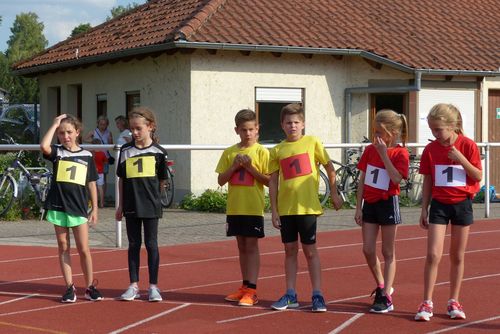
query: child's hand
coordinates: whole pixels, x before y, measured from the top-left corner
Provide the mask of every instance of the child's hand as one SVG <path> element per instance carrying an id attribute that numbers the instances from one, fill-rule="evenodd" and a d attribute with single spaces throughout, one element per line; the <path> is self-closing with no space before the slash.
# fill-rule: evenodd
<path id="1" fill-rule="evenodd" d="M 423 209 L 422 208 L 421 215 L 419 220 L 420 226 L 424 229 L 428 229 L 429 222 L 428 221 L 428 214 L 427 210 Z"/>
<path id="2" fill-rule="evenodd" d="M 235 169 L 239 169 L 240 165 L 241 167 L 241 163 L 242 155 L 241 154 L 237 154 L 234 159 L 233 162 L 233 166 Z"/>
<path id="3" fill-rule="evenodd" d="M 281 223 L 279 217 L 279 216 L 276 212 L 272 212 L 272 222 L 273 226 L 277 229 L 281 229 Z"/>
<path id="4" fill-rule="evenodd" d="M 97 223 L 98 221 L 97 208 L 93 208 L 88 217 L 88 224 L 91 226 L 89 227 L 93 227 L 98 224 Z"/>
<path id="5" fill-rule="evenodd" d="M 380 156 L 387 154 L 387 145 L 380 137 L 376 136 L 374 139 L 374 143 L 373 144 Z"/>
<path id="6" fill-rule="evenodd" d="M 338 211 L 339 210 L 341 209 L 343 204 L 343 200 L 339 195 L 337 192 L 332 192 L 331 195 L 331 199 L 334 209 Z"/>
<path id="7" fill-rule="evenodd" d="M 121 206 L 118 206 L 115 213 L 115 217 L 116 221 L 121 221 L 123 217 L 123 212 Z"/>
<path id="8" fill-rule="evenodd" d="M 456 162 L 460 162 L 461 160 L 461 159 L 465 158 L 461 152 L 454 146 L 451 146 L 451 147 L 448 153 L 448 158 Z"/>
<path id="9" fill-rule="evenodd" d="M 246 155 L 241 155 L 240 158 L 240 164 L 247 169 L 251 168 L 252 164 L 252 161 L 250 156 Z"/>
<path id="10" fill-rule="evenodd" d="M 55 118 L 53 122 L 53 125 L 57 127 L 59 127 L 60 123 L 61 123 L 62 119 L 66 118 L 67 116 L 66 114 L 62 114 L 56 117 Z"/>
<path id="11" fill-rule="evenodd" d="M 354 219 L 357 225 L 362 226 L 362 210 L 357 208 L 355 212 L 355 214 Z"/>

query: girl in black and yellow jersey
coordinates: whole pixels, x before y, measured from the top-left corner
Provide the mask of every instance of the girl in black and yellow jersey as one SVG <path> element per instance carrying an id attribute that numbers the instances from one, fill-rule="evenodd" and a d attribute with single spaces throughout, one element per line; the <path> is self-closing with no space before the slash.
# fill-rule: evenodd
<path id="1" fill-rule="evenodd" d="M 159 254 L 157 241 L 158 227 L 158 221 L 162 216 L 162 207 L 160 201 L 160 188 L 163 184 L 167 176 L 166 172 L 166 152 L 158 143 L 155 135 L 156 125 L 156 118 L 152 111 L 144 107 L 136 107 L 129 114 L 129 123 L 133 138 L 132 142 L 124 144 L 121 148 L 117 168 L 117 174 L 120 178 L 119 185 L 119 201 L 116 213 L 116 219 L 121 221 L 122 215 L 126 217 L 127 234 L 129 243 L 128 258 L 130 286 L 121 296 L 122 300 L 130 301 L 140 297 L 138 284 L 139 280 L 140 252 L 142 240 L 141 231 L 141 226 L 144 225 L 144 240 L 148 255 L 149 283 L 148 297 L 149 301 L 161 301 L 162 299 L 159 288 L 157 287 L 159 262 Z"/>
<path id="2" fill-rule="evenodd" d="M 77 141 L 82 129 L 81 121 L 70 115 L 62 114 L 54 119 L 53 123 L 41 141 L 40 148 L 45 158 L 53 163 L 53 179 L 45 206 L 47 213 L 46 220 L 54 224 L 58 244 L 60 265 L 67 288 L 61 302 L 75 302 L 77 297 L 72 278 L 69 229 L 72 228 L 80 259 L 81 266 L 87 286 L 85 297 L 90 300 L 95 301 L 104 299 L 96 288 L 93 276 L 92 261 L 88 241 L 88 223 L 94 226 L 97 222 L 97 192 L 96 188 L 97 172 L 91 152 L 83 149 L 79 146 Z M 89 192 L 93 210 L 88 214 L 88 194 Z M 56 145 L 50 145 L 55 134 L 60 144 Z"/>

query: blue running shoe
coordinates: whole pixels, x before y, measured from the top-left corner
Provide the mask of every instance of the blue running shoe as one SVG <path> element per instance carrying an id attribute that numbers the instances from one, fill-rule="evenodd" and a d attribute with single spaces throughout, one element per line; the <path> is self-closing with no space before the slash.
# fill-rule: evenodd
<path id="1" fill-rule="evenodd" d="M 312 312 L 326 312 L 327 310 L 325 301 L 322 295 L 315 295 L 313 296 L 312 297 Z"/>
<path id="2" fill-rule="evenodd" d="M 276 302 L 271 305 L 271 308 L 275 310 L 285 310 L 289 308 L 298 308 L 299 304 L 297 300 L 297 295 L 291 295 L 285 294 Z"/>

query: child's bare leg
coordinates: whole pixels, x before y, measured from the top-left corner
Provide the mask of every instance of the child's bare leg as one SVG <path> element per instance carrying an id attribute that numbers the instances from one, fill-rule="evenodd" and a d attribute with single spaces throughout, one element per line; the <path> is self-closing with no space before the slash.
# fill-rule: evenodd
<path id="1" fill-rule="evenodd" d="M 92 261 L 89 247 L 88 242 L 88 224 L 86 223 L 72 228 L 75 239 L 76 244 L 80 258 L 80 262 L 82 270 L 86 283 L 87 287 L 91 285 L 93 280 L 93 274 Z"/>
<path id="2" fill-rule="evenodd" d="M 97 186 L 99 201 L 99 207 L 104 207 L 104 191 L 103 186 Z"/>
<path id="3" fill-rule="evenodd" d="M 450 261 L 450 299 L 458 300 L 463 276 L 464 268 L 464 263 L 465 251 L 467 244 L 470 226 L 464 226 L 452 225 L 451 228 Z"/>
<path id="4" fill-rule="evenodd" d="M 382 246 L 382 252 L 384 259 L 384 273 L 385 283 L 384 290 L 386 295 L 390 295 L 391 289 L 393 285 L 396 271 L 395 241 L 397 229 L 397 225 L 387 225 L 381 226 Z"/>
<path id="5" fill-rule="evenodd" d="M 427 255 L 425 264 L 424 277 L 424 300 L 432 300 L 433 292 L 435 283 L 437 278 L 438 268 L 440 261 L 442 256 L 443 250 L 444 239 L 446 231 L 446 225 L 438 224 L 429 224 L 428 234 Z"/>
<path id="6" fill-rule="evenodd" d="M 378 286 L 385 284 L 384 277 L 382 274 L 381 265 L 376 252 L 376 245 L 378 234 L 379 228 L 378 224 L 367 223 L 363 222 L 362 226 L 363 246 L 363 252 L 368 266 Z"/>
<path id="7" fill-rule="evenodd" d="M 69 228 L 54 225 L 58 247 L 59 261 L 61 269 L 66 285 L 69 286 L 73 283 L 72 278 L 72 273 L 70 251 L 70 247 Z"/>
<path id="8" fill-rule="evenodd" d="M 309 274 L 310 276 L 313 291 L 321 291 L 321 267 L 319 255 L 317 249 L 316 244 L 302 244 L 303 253 L 307 261 Z"/>
<path id="9" fill-rule="evenodd" d="M 295 290 L 296 286 L 297 265 L 298 259 L 297 260 L 298 251 L 298 241 L 294 241 L 296 242 L 284 243 L 285 249 L 285 265 L 286 285 L 288 290 Z"/>
<path id="10" fill-rule="evenodd" d="M 257 283 L 258 276 L 260 265 L 260 255 L 258 245 L 258 238 L 254 237 L 249 237 L 237 236 L 239 254 L 240 266 L 243 280 L 245 280 L 253 284 Z"/>

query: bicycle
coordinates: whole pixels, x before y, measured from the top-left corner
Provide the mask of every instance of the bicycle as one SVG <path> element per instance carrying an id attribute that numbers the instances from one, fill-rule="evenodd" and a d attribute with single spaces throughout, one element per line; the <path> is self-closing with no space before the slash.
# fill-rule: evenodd
<path id="1" fill-rule="evenodd" d="M 415 155 L 410 155 L 410 163 L 409 167 L 408 178 L 401 180 L 400 185 L 400 189 L 402 193 L 404 192 L 406 200 L 403 200 L 403 202 L 407 201 L 407 206 L 413 206 L 419 204 L 421 197 L 421 191 L 416 187 L 419 183 L 421 176 L 419 173 L 419 168 L 420 162 L 419 158 Z"/>
<path id="2" fill-rule="evenodd" d="M 12 205 L 14 200 L 18 198 L 20 194 L 20 189 L 19 184 L 22 178 L 26 178 L 35 195 L 35 203 L 40 207 L 41 219 L 43 218 L 44 212 L 43 205 L 47 197 L 48 192 L 50 188 L 52 177 L 52 172 L 45 167 L 27 167 L 23 165 L 21 161 L 24 151 L 20 150 L 16 155 L 10 166 L 5 169 L 0 175 L 0 217 L 5 215 L 8 212 Z M 6 138 L 0 139 L 10 144 L 17 144 L 12 137 L 6 134 L 2 135 Z M 19 181 L 15 180 L 17 175 Z"/>
<path id="3" fill-rule="evenodd" d="M 160 194 L 160 198 L 161 204 L 163 208 L 167 208 L 171 206 L 173 202 L 174 196 L 174 191 L 175 189 L 173 176 L 174 178 L 174 168 L 173 170 L 174 161 L 172 160 L 166 160 L 167 174 L 167 178 L 165 181 L 164 187 L 161 189 Z"/>

